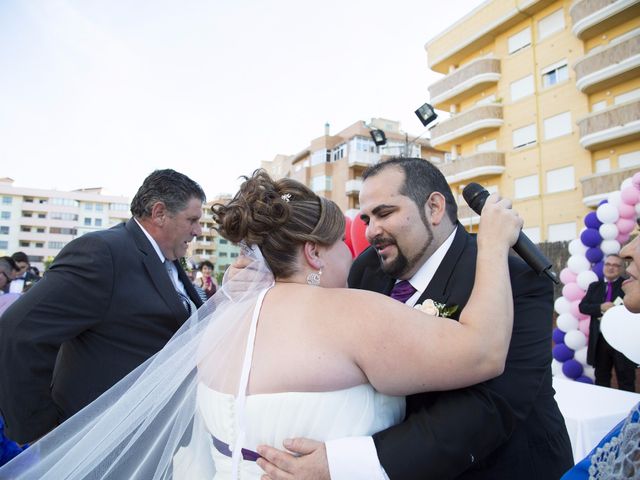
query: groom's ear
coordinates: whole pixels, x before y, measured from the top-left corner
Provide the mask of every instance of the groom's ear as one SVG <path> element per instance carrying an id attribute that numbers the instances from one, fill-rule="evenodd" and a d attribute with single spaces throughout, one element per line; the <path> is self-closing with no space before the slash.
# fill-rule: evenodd
<path id="1" fill-rule="evenodd" d="M 311 266 L 311 268 L 315 270 L 319 270 L 322 268 L 322 264 L 319 255 L 318 245 L 314 242 L 307 241 L 304 245 L 303 252 L 304 258 L 307 264 Z"/>

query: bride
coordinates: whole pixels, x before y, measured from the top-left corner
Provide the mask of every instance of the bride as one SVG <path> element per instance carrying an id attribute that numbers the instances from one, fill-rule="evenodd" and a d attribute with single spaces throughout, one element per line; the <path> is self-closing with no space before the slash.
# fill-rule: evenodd
<path id="1" fill-rule="evenodd" d="M 258 444 L 282 445 L 283 439 L 295 436 L 325 440 L 353 435 L 369 435 L 401 421 L 404 413 L 404 395 L 431 390 L 457 389 L 501 374 L 511 335 L 513 308 L 507 264 L 508 249 L 515 242 L 522 223 L 507 201 L 489 197 L 481 215 L 475 288 L 458 321 L 431 316 L 377 293 L 344 288 L 352 256 L 343 241 L 345 219 L 338 207 L 293 179 L 273 180 L 260 169 L 244 182 L 236 196 L 226 205 L 215 205 L 212 212 L 222 237 L 244 244 L 250 264 L 223 282 L 222 287 L 157 354 L 94 402 L 0 469 L 0 479 L 76 479 L 261 478 L 255 451 Z"/>

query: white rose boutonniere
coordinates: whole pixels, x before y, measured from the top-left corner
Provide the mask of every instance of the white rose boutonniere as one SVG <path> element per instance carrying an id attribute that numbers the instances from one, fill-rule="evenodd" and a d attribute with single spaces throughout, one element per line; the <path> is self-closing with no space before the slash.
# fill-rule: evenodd
<path id="1" fill-rule="evenodd" d="M 434 316 L 440 316 L 446 318 L 451 318 L 449 317 L 459 309 L 457 305 L 448 306 L 441 303 L 435 302 L 431 299 L 427 299 L 422 304 L 418 304 L 413 307 L 419 310 L 426 314 Z"/>

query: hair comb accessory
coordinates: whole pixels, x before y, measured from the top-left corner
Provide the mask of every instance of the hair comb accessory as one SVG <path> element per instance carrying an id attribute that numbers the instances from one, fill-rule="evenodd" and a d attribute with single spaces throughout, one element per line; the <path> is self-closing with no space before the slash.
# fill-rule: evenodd
<path id="1" fill-rule="evenodd" d="M 283 200 L 288 203 L 289 201 L 290 203 L 291 195 L 290 193 L 286 193 L 286 194 L 281 195 L 282 200 Z"/>

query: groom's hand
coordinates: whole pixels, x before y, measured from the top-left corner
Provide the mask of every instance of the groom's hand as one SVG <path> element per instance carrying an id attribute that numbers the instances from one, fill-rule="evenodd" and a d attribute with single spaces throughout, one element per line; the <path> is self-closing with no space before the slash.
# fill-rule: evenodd
<path id="1" fill-rule="evenodd" d="M 286 439 L 282 444 L 289 452 L 284 451 L 268 446 L 263 445 L 258 447 L 257 452 L 262 456 L 257 461 L 258 466 L 269 475 L 261 477 L 264 479 L 279 480 L 313 480 L 330 480 L 330 476 L 324 443 L 302 438 Z"/>

